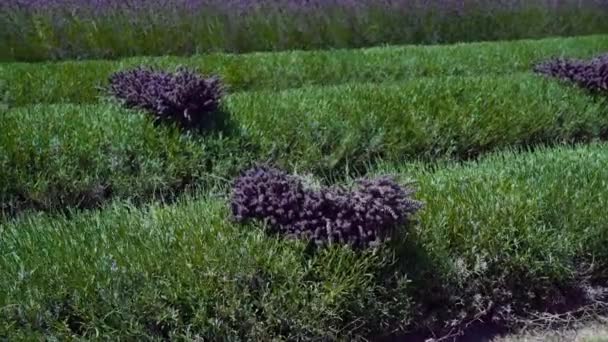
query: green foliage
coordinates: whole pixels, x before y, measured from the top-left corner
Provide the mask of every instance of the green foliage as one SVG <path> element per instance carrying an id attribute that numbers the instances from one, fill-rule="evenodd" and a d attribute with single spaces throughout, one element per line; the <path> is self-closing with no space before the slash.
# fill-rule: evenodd
<path id="1" fill-rule="evenodd" d="M 593 99 L 583 92 L 530 74 L 515 74 L 507 76 L 420 78 L 415 81 L 393 84 L 352 84 L 329 87 L 314 87 L 278 92 L 256 92 L 235 94 L 227 99 L 227 110 L 232 113 L 249 140 L 259 145 L 264 155 L 273 155 L 279 163 L 299 165 L 313 171 L 336 171 L 344 168 L 361 169 L 378 158 L 395 162 L 414 159 L 430 160 L 448 157 L 459 159 L 477 156 L 481 153 L 508 146 L 524 146 L 562 141 L 589 140 L 606 135 L 608 131 L 608 107 L 604 99 Z"/>
<path id="2" fill-rule="evenodd" d="M 328 85 L 359 82 L 379 83 L 413 79 L 423 76 L 465 76 L 498 75 L 529 71 L 535 63 L 555 56 L 588 58 L 608 49 L 608 35 L 595 36 L 506 42 L 491 42 L 437 46 L 382 47 L 354 50 L 310 51 L 300 51 L 273 53 L 255 53 L 242 55 L 214 54 L 189 57 L 145 57 L 131 58 L 115 61 L 69 61 L 58 63 L 12 63 L 0 64 L 0 78 L 7 81 L 16 105 L 65 102 L 84 103 L 96 102 L 99 95 L 98 88 L 106 86 L 107 79 L 114 72 L 141 65 L 149 65 L 172 71 L 180 65 L 196 68 L 206 74 L 217 74 L 229 87 L 231 92 L 254 90 L 278 90 L 313 85 Z"/>
<path id="3" fill-rule="evenodd" d="M 408 325 L 429 297 L 411 295 L 429 290 L 428 278 L 406 277 L 402 272 L 417 274 L 422 268 L 446 282 L 432 285 L 453 291 L 473 288 L 490 299 L 494 288 L 515 289 L 522 283 L 528 291 L 543 285 L 563 285 L 578 281 L 578 267 L 594 261 L 586 276 L 594 276 L 608 265 L 606 219 L 608 164 L 607 145 L 596 145 L 543 149 L 527 153 L 507 152 L 492 155 L 480 161 L 432 169 L 420 164 L 397 166 L 386 164 L 371 173 L 393 173 L 418 180 L 419 196 L 426 204 L 419 217 L 420 224 L 407 237 L 407 253 L 417 248 L 430 262 L 402 257 L 394 265 L 388 250 L 358 255 L 347 248 L 327 249 L 312 255 L 301 242 L 270 238 L 260 229 L 243 229 L 230 223 L 226 200 L 187 198 L 174 205 L 136 209 L 117 203 L 95 212 L 75 213 L 70 218 L 33 215 L 0 225 L 3 242 L 0 253 L 0 336 L 11 339 L 20 336 L 75 337 L 92 338 L 97 334 L 110 338 L 183 338 L 269 339 L 360 338 Z M 452 302 L 443 302 L 444 307 L 456 304 L 469 308 L 476 304 L 471 301 L 458 302 L 463 292 L 453 292 Z"/>
<path id="4" fill-rule="evenodd" d="M 605 214 L 608 203 L 608 146 L 593 141 L 608 138 L 608 100 L 527 72 L 537 62 L 553 56 L 589 57 L 607 49 L 607 36 L 427 47 L 387 47 L 358 50 L 209 55 L 192 57 L 144 57 L 113 61 L 80 61 L 38 64 L 0 63 L 0 321 L 0 340 L 65 339 L 197 339 L 260 340 L 363 339 L 433 318 L 423 309 L 441 307 L 443 321 L 477 313 L 480 305 L 491 303 L 526 309 L 553 297 L 545 296 L 555 288 L 568 288 L 608 277 L 608 233 Z M 394 174 L 417 182 L 416 198 L 426 203 L 409 234 L 386 249 L 359 254 L 343 247 L 313 251 L 300 242 L 271 238 L 260 229 L 245 229 L 230 222 L 224 187 L 236 172 L 257 161 L 271 161 L 321 184 L 337 173 Z M 205 73 L 219 73 L 233 91 L 222 109 L 231 115 L 234 131 L 200 136 L 182 133 L 174 126 L 155 126 L 148 116 L 96 98 L 110 72 L 141 64 L 171 69 L 179 65 L 198 67 Z M 62 210 L 51 214 L 21 211 L 25 209 Z M 101 210 L 78 210 L 105 204 Z M 479 161 L 460 161 L 483 154 Z"/>
<path id="5" fill-rule="evenodd" d="M 420 185 L 419 196 L 426 204 L 419 233 L 421 241 L 431 249 L 448 253 L 455 259 L 463 258 L 468 266 L 473 266 L 476 261 L 486 261 L 489 265 L 496 264 L 496 270 L 506 271 L 524 267 L 533 278 L 560 281 L 576 273 L 576 261 L 596 260 L 598 268 L 608 265 L 608 253 L 604 247 L 608 241 L 605 219 L 605 209 L 608 204 L 607 184 L 608 174 L 608 152 L 606 144 L 592 144 L 573 148 L 561 147 L 553 149 L 542 149 L 529 153 L 508 152 L 491 155 L 481 162 L 443 168 L 417 178 Z"/>
<path id="6" fill-rule="evenodd" d="M 380 174 L 391 173 L 404 174 L 417 180 L 419 189 L 417 197 L 426 204 L 420 216 L 421 223 L 412 233 L 411 237 L 432 261 L 432 270 L 454 298 L 462 298 L 465 309 L 473 311 L 478 300 L 508 305 L 515 311 L 521 310 L 534 303 L 542 305 L 539 309 L 550 309 L 552 305 L 559 305 L 560 297 L 543 298 L 538 294 L 545 294 L 556 288 L 569 289 L 604 279 L 608 268 L 608 232 L 606 224 L 606 207 L 608 203 L 608 144 L 593 144 L 585 146 L 560 147 L 524 153 L 517 151 L 492 154 L 480 161 L 431 169 L 425 166 L 385 165 L 374 171 Z M 424 287 L 413 277 L 413 286 Z M 577 299 L 580 304 L 584 298 Z"/>
<path id="7" fill-rule="evenodd" d="M 117 203 L 102 211 L 55 218 L 34 215 L 0 226 L 3 241 L 0 253 L 0 336 L 11 340 L 26 336 L 93 339 L 99 336 L 110 339 L 126 339 L 229 340 L 269 340 L 280 337 L 291 340 L 336 339 L 368 335 L 386 325 L 409 323 L 410 302 L 407 296 L 407 283 L 404 279 L 391 288 L 381 287 L 390 280 L 377 277 L 378 270 L 390 261 L 379 254 L 358 254 L 346 248 L 328 249 L 314 255 L 308 255 L 304 244 L 269 238 L 259 229 L 245 229 L 231 224 L 225 202 L 211 199 L 190 200 L 169 207 L 155 206 L 139 210 Z M 395 312 L 407 314 L 398 318 L 388 314 Z"/>
<path id="8" fill-rule="evenodd" d="M 529 1 L 522 3 L 514 1 L 500 5 L 487 1 L 463 3 L 464 13 L 456 13 L 448 8 L 458 4 L 437 2 L 401 2 L 391 6 L 384 2 L 367 1 L 367 5 L 352 11 L 346 3 L 340 7 L 323 6 L 312 11 L 303 8 L 295 11 L 285 8 L 293 5 L 279 4 L 251 12 L 239 10 L 239 6 L 229 5 L 227 10 L 217 12 L 213 8 L 204 8 L 190 12 L 176 5 L 169 8 L 157 8 L 140 3 L 144 7 L 135 12 L 127 8 L 105 11 L 87 15 L 75 9 L 80 6 L 75 5 L 65 10 L 44 10 L 29 12 L 3 8 L 0 18 L 0 47 L 0 61 L 33 61 L 93 58 L 114 58 L 143 55 L 183 55 L 221 51 L 242 53 L 251 51 L 335 48 L 350 48 L 383 44 L 430 44 L 469 41 L 502 40 L 605 33 L 608 29 L 605 6 L 595 5 L 590 1 L 574 4 L 570 1 L 558 1 L 559 9 L 545 1 Z M 323 2 L 318 0 L 317 4 L 302 5 L 314 7 Z"/>
<path id="9" fill-rule="evenodd" d="M 10 94 L 8 90 L 8 86 L 4 80 L 0 79 L 0 113 L 7 111 L 10 106 L 11 102 Z"/>
<path id="10" fill-rule="evenodd" d="M 180 134 L 173 128 L 155 127 L 147 118 L 122 110 L 111 104 L 95 105 L 39 105 L 13 108 L 4 115 L 3 124 L 7 133 L 0 138 L 0 162 L 5 171 L 0 179 L 3 210 L 13 211 L 23 208 L 56 209 L 68 206 L 92 207 L 109 197 L 130 198 L 138 201 L 171 196 L 201 183 L 214 182 L 215 177 L 229 178 L 241 168 L 257 160 L 273 160 L 286 167 L 296 167 L 322 175 L 339 174 L 345 171 L 362 172 L 378 158 L 394 162 L 411 160 L 464 159 L 507 146 L 526 146 L 564 141 L 587 141 L 606 136 L 608 131 L 608 109 L 605 100 L 589 98 L 583 91 L 532 75 L 517 74 L 508 76 L 422 78 L 415 82 L 377 85 L 365 84 L 304 88 L 280 92 L 255 92 L 235 94 L 227 97 L 225 110 L 231 114 L 235 131 L 225 136 L 218 134 L 207 137 Z"/>
<path id="11" fill-rule="evenodd" d="M 142 200 L 170 198 L 176 194 L 194 187 L 213 184 L 218 181 L 213 175 L 234 172 L 236 157 L 231 156 L 233 152 L 241 150 L 237 140 L 230 140 L 217 134 L 204 137 L 181 135 L 176 127 L 155 127 L 150 119 L 138 113 L 125 111 L 112 104 L 97 105 L 39 105 L 11 109 L 3 115 L 0 139 L 0 194 L 1 210 L 11 213 L 25 208 L 60 209 L 67 206 L 88 207 L 96 206 L 111 197 L 129 198 L 137 202 Z"/>

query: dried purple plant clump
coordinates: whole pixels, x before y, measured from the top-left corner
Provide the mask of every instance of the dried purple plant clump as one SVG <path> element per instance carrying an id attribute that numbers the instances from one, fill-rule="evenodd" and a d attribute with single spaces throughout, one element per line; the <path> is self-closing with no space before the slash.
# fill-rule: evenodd
<path id="1" fill-rule="evenodd" d="M 608 92 L 608 53 L 589 60 L 570 59 L 556 58 L 539 64 L 534 67 L 534 71 L 540 74 L 565 80 L 572 82 L 588 90 L 595 92 Z"/>
<path id="2" fill-rule="evenodd" d="M 302 209 L 302 205 L 305 198 L 305 192 L 302 184 L 292 177 L 278 170 L 266 167 L 256 167 L 245 172 L 236 180 L 233 186 L 232 212 L 236 220 L 240 222 L 250 219 L 267 219 L 273 225 L 290 225 L 296 222 L 298 214 Z"/>
<path id="3" fill-rule="evenodd" d="M 218 111 L 223 93 L 223 87 L 220 80 L 216 77 L 203 77 L 194 71 L 181 67 L 174 74 L 143 67 L 138 67 L 134 69 L 117 72 L 110 76 L 109 93 L 121 101 L 129 108 L 139 108 L 145 110 L 154 115 L 156 121 L 162 121 L 177 122 L 183 129 L 198 128 L 209 123 L 212 114 Z"/>
<path id="4" fill-rule="evenodd" d="M 239 222 L 245 222 L 254 219 L 266 221 L 275 232 L 294 238 L 311 239 L 319 246 L 337 243 L 363 248 L 377 245 L 389 239 L 399 226 L 407 223 L 410 217 L 421 208 L 421 203 L 412 199 L 413 189 L 400 186 L 393 179 L 386 177 L 359 180 L 353 190 L 340 187 L 327 187 L 315 190 L 305 188 L 299 179 L 276 169 L 262 166 L 245 171 L 234 183 L 231 207 L 234 218 Z"/>

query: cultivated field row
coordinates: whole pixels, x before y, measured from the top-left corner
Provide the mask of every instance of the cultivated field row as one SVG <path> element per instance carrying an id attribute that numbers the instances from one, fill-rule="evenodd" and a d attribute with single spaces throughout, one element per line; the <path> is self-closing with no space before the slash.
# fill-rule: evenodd
<path id="1" fill-rule="evenodd" d="M 53 63 L 0 63 L 0 90 L 8 92 L 10 102 L 14 105 L 22 105 L 32 103 L 54 103 L 61 102 L 86 103 L 97 102 L 100 94 L 99 87 L 105 87 L 110 73 L 143 64 L 171 70 L 180 65 L 199 68 L 201 72 L 218 74 L 227 85 L 230 92 L 257 90 L 279 90 L 314 85 L 332 85 L 346 83 L 378 83 L 410 80 L 422 77 L 501 75 L 521 72 L 529 72 L 534 65 L 548 58 L 561 56 L 587 58 L 606 51 L 608 47 L 608 36 L 603 35 L 581 37 L 515 41 L 509 42 L 491 42 L 432 46 L 381 47 L 353 50 L 304 51 L 272 53 L 256 53 L 240 55 L 228 54 L 216 54 L 188 57 L 138 57 L 112 61 L 73 61 Z"/>
<path id="2" fill-rule="evenodd" d="M 608 118 L 604 58 L 591 61 L 551 61 L 533 73 L 533 66 L 554 56 L 587 58 L 608 52 L 608 35 L 582 37 L 438 46 L 397 46 L 352 50 L 206 55 L 187 57 L 139 57 L 110 61 L 99 60 L 33 63 L 0 63 L 0 340 L 64 339 L 204 340 L 363 340 L 394 334 L 419 331 L 426 336 L 454 331 L 480 319 L 511 329 L 540 311 L 600 313 L 606 302 L 608 271 L 608 167 Z M 110 74 L 144 64 L 172 72 L 179 66 L 199 67 L 204 73 L 217 73 L 228 86 L 226 94 L 216 91 L 217 80 L 190 73 L 128 72 L 114 78 L 113 99 L 107 88 Z M 339 234 L 380 243 L 372 248 L 346 246 L 331 239 Z M 286 173 L 264 171 L 245 178 L 243 171 L 259 163 L 274 165 Z M 352 191 L 354 180 L 362 175 L 369 182 L 365 190 Z M 302 235 L 289 234 L 289 224 L 301 229 Z M 191 114 L 208 126 L 194 127 Z M 400 216 L 407 206 L 416 214 Z"/>
<path id="3" fill-rule="evenodd" d="M 239 227 L 230 222 L 226 199 L 206 195 L 196 198 L 185 197 L 173 206 L 153 205 L 139 209 L 118 201 L 99 211 L 72 213 L 69 218 L 34 214 L 0 226 L 3 242 L 0 257 L 0 303 L 20 303 L 19 307 L 2 306 L 0 331 L 16 338 L 35 338 L 49 332 L 56 336 L 80 335 L 127 336 L 150 339 L 168 334 L 175 338 L 251 337 L 268 338 L 288 324 L 290 336 L 339 338 L 380 333 L 384 324 L 409 324 L 421 314 L 415 306 L 430 296 L 441 301 L 447 293 L 432 292 L 439 288 L 449 289 L 468 302 L 467 291 L 473 291 L 480 305 L 494 300 L 497 308 L 544 294 L 547 289 L 576 283 L 580 265 L 587 265 L 591 274 L 599 275 L 608 265 L 605 209 L 608 204 L 608 148 L 600 143 L 584 146 L 554 148 L 525 153 L 503 152 L 476 161 L 433 170 L 419 164 L 378 167 L 373 173 L 392 173 L 417 180 L 418 196 L 426 207 L 397 249 L 399 259 L 393 260 L 382 252 L 357 254 L 346 248 L 332 248 L 308 256 L 303 243 L 265 236 L 261 229 Z M 333 328 L 352 324 L 355 328 L 337 331 Z M 507 289 L 514 292 L 497 293 L 495 289 Z M 513 284 L 526 284 L 521 290 Z"/>
<path id="4" fill-rule="evenodd" d="M 263 160 L 320 174 L 338 175 L 346 171 L 361 173 L 379 160 L 396 163 L 415 160 L 432 161 L 443 159 L 463 160 L 506 147 L 527 147 L 536 145 L 591 141 L 608 137 L 608 111 L 604 97 L 593 98 L 581 90 L 533 74 L 519 73 L 499 76 L 422 78 L 401 83 L 367 84 L 349 84 L 325 87 L 309 87 L 278 92 L 246 92 L 227 96 L 223 113 L 230 118 L 223 132 L 201 136 L 183 135 L 175 128 L 157 127 L 146 116 L 125 110 L 112 103 L 89 105 L 61 104 L 39 104 L 9 109 L 3 116 L 4 135 L 0 138 L 3 148 L 0 155 L 3 172 L 0 183 L 4 209 L 31 207 L 43 209 L 96 205 L 112 197 L 142 200 L 216 182 L 209 174 L 228 179 L 250 162 Z"/>
<path id="5" fill-rule="evenodd" d="M 251 0 L 247 1 L 199 0 L 146 1 L 88 0 L 4 0 L 0 5 L 0 46 L 4 47 L 0 52 L 0 61 L 35 61 L 161 55 L 193 55 L 220 51 L 231 52 L 272 51 L 306 49 L 352 48 L 385 44 L 447 44 L 445 43 L 584 35 L 607 33 L 608 23 L 605 19 L 608 9 L 607 0 L 508 0 L 504 1 L 470 0 L 394 0 L 388 1 L 366 0 Z"/>

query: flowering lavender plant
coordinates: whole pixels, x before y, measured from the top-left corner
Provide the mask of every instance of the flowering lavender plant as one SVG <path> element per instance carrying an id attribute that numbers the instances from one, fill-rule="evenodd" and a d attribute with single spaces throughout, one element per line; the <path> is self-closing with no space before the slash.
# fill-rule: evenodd
<path id="1" fill-rule="evenodd" d="M 336 243 L 346 244 L 356 247 L 367 247 L 374 246 L 389 239 L 397 227 L 406 223 L 411 216 L 421 208 L 421 203 L 412 199 L 413 189 L 398 185 L 393 179 L 386 177 L 359 180 L 353 190 L 340 187 L 327 187 L 315 190 L 305 188 L 300 180 L 279 170 L 263 166 L 253 168 L 243 173 L 234 183 L 231 207 L 234 218 L 239 222 L 243 222 L 254 219 L 266 221 L 274 231 L 287 236 L 296 238 L 311 239 L 319 246 Z"/>
<path id="2" fill-rule="evenodd" d="M 589 60 L 569 59 L 557 58 L 541 63 L 535 66 L 534 71 L 541 74 L 573 82 L 579 86 L 594 92 L 608 92 L 608 53 Z"/>
<path id="3" fill-rule="evenodd" d="M 605 19 L 608 8 L 608 0 L 348 0 L 94 0 L 1 0 L 0 5 L 0 33 L 0 60 L 37 61 L 51 59 L 90 58 L 112 58 L 140 55 L 186 55 L 218 51 L 237 52 L 370 46 L 379 44 L 440 43 L 565 35 L 582 35 L 607 32 L 608 23 Z"/>
<path id="4" fill-rule="evenodd" d="M 139 108 L 147 111 L 155 116 L 155 120 L 175 122 L 184 128 L 199 128 L 206 125 L 213 119 L 211 115 L 218 111 L 223 91 L 223 87 L 219 79 L 215 77 L 206 78 L 193 71 L 181 67 L 174 74 L 143 67 L 139 67 L 134 69 L 115 73 L 110 77 L 109 93 L 121 101 L 129 108 Z"/>

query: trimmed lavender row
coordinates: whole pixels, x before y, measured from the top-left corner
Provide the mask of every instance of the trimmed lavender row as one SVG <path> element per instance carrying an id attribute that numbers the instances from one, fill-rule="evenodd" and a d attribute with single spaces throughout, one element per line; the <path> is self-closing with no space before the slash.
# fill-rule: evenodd
<path id="1" fill-rule="evenodd" d="M 116 58 L 125 56 L 178 54 L 183 55 L 220 51 L 240 52 L 270 50 L 358 47 L 381 44 L 436 43 L 505 39 L 532 38 L 557 35 L 578 35 L 608 32 L 608 0 L 578 0 L 490 1 L 436 0 L 432 1 L 412 0 L 258 0 L 254 1 L 186 0 L 163 1 L 75 0 L 8 0 L 0 4 L 0 46 L 8 47 L 0 52 L 0 60 L 38 61 L 52 59 L 89 58 Z"/>
<path id="2" fill-rule="evenodd" d="M 280 90 L 310 86 L 334 85 L 348 83 L 386 83 L 409 80 L 421 77 L 503 75 L 529 71 L 535 63 L 553 57 L 564 57 L 589 58 L 608 51 L 608 35 L 502 42 L 491 42 L 436 46 L 401 46 L 361 49 L 322 51 L 301 51 L 242 54 L 212 54 L 189 57 L 140 57 L 114 61 L 103 60 L 36 63 L 0 63 L 0 79 L 5 81 L 4 88 L 0 80 L 0 94 L 4 89 L 8 94 L 7 102 L 14 106 L 21 106 L 36 103 L 96 103 L 99 99 L 99 88 L 107 85 L 107 79 L 112 73 L 142 65 L 173 71 L 180 65 L 199 70 L 204 73 L 219 75 L 231 93 L 262 90 Z"/>

